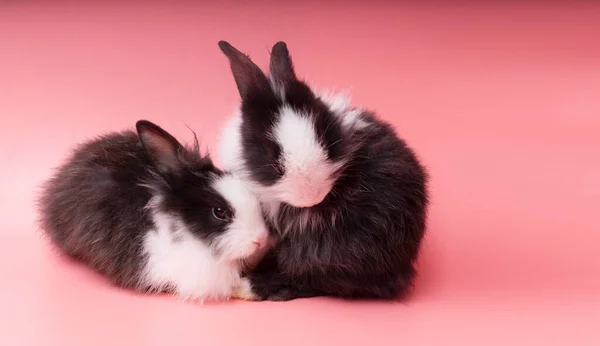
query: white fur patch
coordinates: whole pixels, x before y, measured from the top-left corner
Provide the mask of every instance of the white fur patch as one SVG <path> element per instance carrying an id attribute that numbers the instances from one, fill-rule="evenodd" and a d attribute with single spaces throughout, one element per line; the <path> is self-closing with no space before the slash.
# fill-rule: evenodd
<path id="1" fill-rule="evenodd" d="M 156 227 L 145 235 L 143 246 L 143 253 L 148 257 L 143 276 L 144 283 L 158 290 L 173 287 L 177 295 L 189 299 L 210 300 L 227 299 L 231 296 L 232 288 L 240 284 L 239 269 L 236 264 L 220 261 L 215 258 L 210 248 L 190 232 L 179 217 L 158 211 L 153 207 L 160 202 L 160 197 L 154 197 L 148 205 Z"/>
<path id="2" fill-rule="evenodd" d="M 288 106 L 285 106 L 280 109 L 280 114 L 279 119 L 274 128 L 273 134 L 278 143 L 282 146 L 283 151 L 286 162 L 294 163 L 299 169 L 309 169 L 311 164 L 321 163 L 326 160 L 326 152 L 316 138 L 316 133 L 313 122 L 308 116 L 298 113 Z"/>
<path id="3" fill-rule="evenodd" d="M 240 111 L 238 110 L 226 123 L 221 133 L 221 137 L 219 141 L 219 153 L 221 162 L 221 166 L 224 170 L 236 172 L 243 170 L 241 135 L 241 128 L 242 120 Z"/>
<path id="4" fill-rule="evenodd" d="M 268 238 L 268 232 L 263 218 L 261 206 L 259 201 L 255 194 L 250 190 L 244 182 L 233 175 L 225 175 L 216 179 L 213 183 L 214 189 L 220 193 L 229 203 L 233 209 L 234 215 L 232 223 L 228 226 L 228 230 L 217 238 L 217 246 L 222 253 L 222 257 L 230 261 L 247 258 L 253 255 L 258 250 L 263 247 L 267 246 Z"/>
<path id="5" fill-rule="evenodd" d="M 343 93 L 339 93 L 335 94 L 328 91 L 324 91 L 322 92 L 315 92 L 318 96 L 328 107 L 333 113 L 342 113 L 346 111 L 350 107 L 351 103 L 351 98 L 349 94 Z"/>
<path id="6" fill-rule="evenodd" d="M 282 148 L 282 157 L 285 173 L 281 180 L 269 189 L 269 193 L 275 193 L 281 200 L 298 207 L 308 207 L 320 203 L 330 191 L 334 183 L 333 176 L 337 167 L 328 160 L 326 150 L 317 139 L 314 125 L 310 117 L 295 111 L 290 107 L 285 106 L 280 109 L 279 119 L 274 128 L 272 135 Z"/>
<path id="7" fill-rule="evenodd" d="M 326 104 L 332 113 L 342 119 L 342 126 L 347 128 L 363 129 L 369 125 L 367 121 L 366 121 L 360 116 L 363 110 L 356 108 L 351 108 L 351 100 L 350 95 L 343 93 L 334 94 L 326 91 L 320 93 L 316 93 L 321 100 Z"/>
<path id="8" fill-rule="evenodd" d="M 245 300 L 256 300 L 257 296 L 253 293 L 252 288 L 250 281 L 246 278 L 242 278 L 240 284 L 235 287 L 234 288 L 232 292 L 232 297 L 235 298 Z"/>

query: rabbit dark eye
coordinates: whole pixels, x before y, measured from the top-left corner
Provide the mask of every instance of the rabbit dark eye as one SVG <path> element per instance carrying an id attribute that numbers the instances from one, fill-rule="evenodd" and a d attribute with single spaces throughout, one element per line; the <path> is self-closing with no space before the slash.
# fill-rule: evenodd
<path id="1" fill-rule="evenodd" d="M 213 214 L 217 219 L 222 220 L 228 220 L 230 217 L 230 213 L 225 209 L 219 207 L 215 207 L 214 209 L 213 207 Z"/>

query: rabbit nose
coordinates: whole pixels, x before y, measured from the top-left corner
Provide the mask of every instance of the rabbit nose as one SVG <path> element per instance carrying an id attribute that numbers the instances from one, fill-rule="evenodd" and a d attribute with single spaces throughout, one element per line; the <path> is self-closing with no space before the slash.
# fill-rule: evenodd
<path id="1" fill-rule="evenodd" d="M 256 248 L 261 248 L 265 245 L 266 241 L 266 238 L 262 237 L 261 238 L 255 239 L 252 243 L 258 247 Z"/>

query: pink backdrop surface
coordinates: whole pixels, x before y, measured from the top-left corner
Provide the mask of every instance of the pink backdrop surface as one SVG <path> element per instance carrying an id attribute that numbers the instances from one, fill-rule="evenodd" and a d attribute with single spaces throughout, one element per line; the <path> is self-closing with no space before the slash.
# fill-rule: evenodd
<path id="1" fill-rule="evenodd" d="M 291 2 L 262 0 L 251 2 L 214 1 L 166 5 L 153 2 L 106 2 L 0 1 L 0 339 L 0 345 L 514 345 L 600 345 L 600 143 L 600 3 L 589 1 L 566 5 L 559 2 L 470 5 L 373 1 Z M 279 40 L 287 41 L 299 73 L 318 86 L 352 91 L 355 102 L 379 112 L 418 152 L 432 174 L 432 201 L 428 234 L 419 263 L 420 274 L 414 295 L 405 303 L 345 302 L 323 298 L 285 302 L 194 304 L 167 297 L 137 295 L 114 288 L 88 269 L 60 258 L 38 236 L 34 203 L 39 185 L 66 156 L 71 145 L 105 131 L 124 129 L 142 117 L 157 122 L 182 139 L 191 139 L 186 124 L 198 132 L 207 148 L 214 147 L 221 126 L 239 99 L 226 59 L 216 45 L 223 38 L 245 51 L 262 67 L 267 67 L 269 47 Z"/>

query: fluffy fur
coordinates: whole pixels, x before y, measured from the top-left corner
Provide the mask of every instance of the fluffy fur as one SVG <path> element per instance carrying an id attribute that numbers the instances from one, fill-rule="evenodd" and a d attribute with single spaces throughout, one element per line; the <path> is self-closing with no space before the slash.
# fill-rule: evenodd
<path id="1" fill-rule="evenodd" d="M 264 206 L 269 222 L 276 232 L 276 245 L 248 276 L 258 299 L 282 300 L 323 295 L 351 298 L 369 298 L 392 299 L 403 295 L 412 284 L 416 273 L 414 266 L 425 230 L 428 201 L 426 172 L 411 148 L 397 136 L 393 128 L 369 111 L 352 107 L 348 99 L 340 95 L 317 94 L 305 83 L 297 79 L 285 42 L 276 43 L 271 52 L 270 73 L 268 77 L 245 55 L 222 40 L 218 45 L 228 58 L 241 98 L 240 110 L 229 122 L 223 133 L 220 147 L 224 167 L 243 177 L 258 194 Z"/>
<path id="2" fill-rule="evenodd" d="M 118 286 L 144 292 L 170 292 L 189 299 L 228 299 L 234 290 L 237 296 L 251 297 L 249 281 L 240 277 L 243 262 L 265 247 L 268 234 L 258 199 L 238 178 L 215 167 L 209 157 L 200 155 L 197 139 L 192 148 L 184 147 L 173 137 L 156 125 L 142 120 L 136 124 L 137 132 L 129 131 L 107 134 L 77 147 L 69 159 L 45 185 L 39 203 L 41 225 L 54 245 L 67 255 L 92 267 Z"/>

